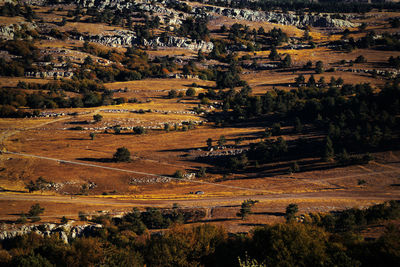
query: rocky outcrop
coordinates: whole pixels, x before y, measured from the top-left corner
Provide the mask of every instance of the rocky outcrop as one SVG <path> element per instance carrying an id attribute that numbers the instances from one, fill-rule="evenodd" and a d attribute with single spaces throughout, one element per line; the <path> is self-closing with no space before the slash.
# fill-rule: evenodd
<path id="1" fill-rule="evenodd" d="M 107 46 L 115 47 L 120 46 L 128 47 L 137 44 L 137 39 L 133 32 L 131 31 L 114 31 L 109 34 L 105 35 L 101 34 L 97 35 L 79 36 L 78 39 L 82 41 L 86 41 L 98 43 Z"/>
<path id="2" fill-rule="evenodd" d="M 69 223 L 61 225 L 52 224 L 32 225 L 23 225 L 19 228 L 13 229 L 5 229 L 0 231 L 0 240 L 10 239 L 15 237 L 24 235 L 33 232 L 44 237 L 54 235 L 58 236 L 66 243 L 75 238 L 85 236 L 89 236 L 93 234 L 104 226 L 98 224 L 92 225 L 81 225 L 73 226 Z"/>
<path id="3" fill-rule="evenodd" d="M 76 2 L 80 5 L 84 7 L 96 7 L 97 9 L 114 8 L 118 9 L 129 8 L 136 2 L 134 1 L 114 0 L 76 0 Z"/>
<path id="4" fill-rule="evenodd" d="M 297 15 L 293 13 L 285 13 L 269 12 L 257 11 L 242 9 L 225 8 L 221 7 L 207 6 L 201 7 L 194 7 L 192 11 L 199 14 L 204 13 L 213 13 L 224 16 L 239 20 L 258 21 L 263 21 L 285 25 L 291 25 L 299 27 L 311 26 L 318 27 L 332 27 L 336 28 L 347 27 L 355 27 L 358 25 L 351 22 L 346 19 L 336 19 L 327 14 L 320 14 L 310 15 L 306 14 L 302 15 Z"/>
<path id="5" fill-rule="evenodd" d="M 20 24 L 0 25 L 0 39 L 7 40 L 12 40 L 19 34 L 26 34 L 27 31 L 33 30 L 36 28 L 35 24 L 31 23 L 20 23 Z M 32 37 L 28 36 L 28 39 L 32 39 Z"/>
<path id="6" fill-rule="evenodd" d="M 0 26 L 0 38 L 6 40 L 10 40 L 14 39 L 15 34 L 15 25 L 7 25 L 3 26 Z"/>
<path id="7" fill-rule="evenodd" d="M 208 52 L 212 51 L 213 47 L 213 43 L 211 42 L 207 42 L 200 40 L 193 40 L 188 38 L 172 36 L 168 38 L 166 42 L 162 42 L 160 38 L 158 37 L 154 39 L 147 41 L 146 39 L 144 42 L 145 45 L 161 47 L 175 47 L 188 49 L 193 50 L 200 50 L 204 52 Z"/>
<path id="8" fill-rule="evenodd" d="M 55 70 L 53 71 L 35 72 L 25 72 L 25 77 L 44 78 L 50 77 L 57 78 L 70 78 L 74 75 L 72 71 L 65 71 Z"/>
<path id="9" fill-rule="evenodd" d="M 109 9 L 131 9 L 134 7 L 144 12 L 152 12 L 163 15 L 162 17 L 174 17 L 175 24 L 179 24 L 180 22 L 178 18 L 183 19 L 188 16 L 207 16 L 210 20 L 216 15 L 224 16 L 239 20 L 258 21 L 262 21 L 286 25 L 292 25 L 298 27 L 312 26 L 317 27 L 343 28 L 344 27 L 355 27 L 359 25 L 349 21 L 350 16 L 345 14 L 344 19 L 333 18 L 330 14 L 308 14 L 298 15 L 292 12 L 283 13 L 258 11 L 245 9 L 240 9 L 211 6 L 192 6 L 192 11 L 190 15 L 186 13 L 165 7 L 165 1 L 160 3 L 161 2 L 155 4 L 145 0 L 128 1 L 124 0 L 75 0 L 76 3 L 84 7 L 94 7 L 100 10 Z M 46 2 L 42 0 L 29 0 L 33 2 L 41 3 L 39 2 Z"/>
<path id="10" fill-rule="evenodd" d="M 194 40 L 183 37 L 179 37 L 171 36 L 164 40 L 159 37 L 149 40 L 144 40 L 143 44 L 147 46 L 160 47 L 173 47 L 189 49 L 194 50 L 200 50 L 206 52 L 212 51 L 213 47 L 213 43 L 200 40 Z M 124 47 L 128 47 L 139 43 L 139 41 L 132 31 L 115 31 L 108 35 L 97 35 L 81 36 L 77 37 L 79 40 L 93 42 L 112 47 L 122 46 Z"/>
<path id="11" fill-rule="evenodd" d="M 17 2 L 21 2 L 23 4 L 32 5 L 36 5 L 41 6 L 47 4 L 48 0 L 20 0 Z M 18 1 L 13 1 L 16 2 Z"/>

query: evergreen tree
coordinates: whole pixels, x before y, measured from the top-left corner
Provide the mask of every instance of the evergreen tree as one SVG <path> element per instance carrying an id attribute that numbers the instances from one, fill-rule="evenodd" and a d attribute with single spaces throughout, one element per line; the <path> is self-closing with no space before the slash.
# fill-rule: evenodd
<path id="1" fill-rule="evenodd" d="M 274 45 L 271 49 L 271 51 L 268 57 L 271 60 L 275 61 L 280 60 L 280 57 L 277 51 L 275 46 Z"/>
<path id="2" fill-rule="evenodd" d="M 323 62 L 322 61 L 318 61 L 316 62 L 316 66 L 315 70 L 317 74 L 320 74 L 324 72 L 323 66 Z"/>
<path id="3" fill-rule="evenodd" d="M 116 152 L 113 156 L 113 160 L 116 162 L 129 162 L 131 159 L 131 154 L 129 150 L 125 147 L 119 147 Z"/>
<path id="4" fill-rule="evenodd" d="M 292 221 L 295 217 L 295 215 L 298 211 L 298 205 L 296 204 L 290 203 L 292 204 L 289 204 L 286 208 L 286 210 L 285 217 L 288 222 Z"/>
<path id="5" fill-rule="evenodd" d="M 333 144 L 329 136 L 327 136 L 325 146 L 325 150 L 323 158 L 326 161 L 330 161 L 334 156 L 334 151 Z"/>
<path id="6" fill-rule="evenodd" d="M 283 68 L 287 68 L 291 67 L 292 63 L 291 57 L 288 53 L 284 59 L 283 58 L 282 65 Z"/>

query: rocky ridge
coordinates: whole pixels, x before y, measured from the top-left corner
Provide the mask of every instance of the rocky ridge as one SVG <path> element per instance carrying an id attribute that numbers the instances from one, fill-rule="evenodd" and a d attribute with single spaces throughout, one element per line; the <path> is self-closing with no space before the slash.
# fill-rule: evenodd
<path id="1" fill-rule="evenodd" d="M 299 15 L 289 12 L 283 13 L 258 11 L 243 9 L 228 8 L 212 6 L 204 6 L 196 7 L 192 6 L 192 10 L 191 14 L 187 14 L 167 8 L 162 5 L 149 3 L 148 1 L 136 1 L 132 2 L 120 0 L 108 0 L 104 1 L 96 0 L 80 0 L 80 4 L 85 7 L 92 7 L 94 6 L 101 9 L 110 8 L 119 8 L 117 9 L 129 8 L 136 4 L 139 9 L 146 12 L 153 12 L 169 16 L 178 16 L 182 19 L 189 15 L 194 16 L 206 16 L 210 19 L 214 18 L 213 14 L 239 20 L 256 21 L 262 21 L 286 25 L 292 25 L 298 27 L 304 27 L 308 26 L 319 27 L 339 28 L 348 27 L 356 27 L 358 24 L 350 22 L 351 16 L 345 16 L 345 19 L 340 19 L 334 18 L 329 14 L 309 14 Z"/>
<path id="2" fill-rule="evenodd" d="M 13 40 L 19 34 L 23 34 L 27 31 L 28 31 L 36 29 L 36 25 L 32 23 L 28 23 L 22 22 L 22 23 L 6 25 L 0 25 L 0 39 L 7 40 Z M 32 37 L 28 35 L 28 39 L 32 39 Z"/>
<path id="3" fill-rule="evenodd" d="M 213 47 L 213 43 L 200 40 L 194 40 L 184 37 L 180 37 L 170 36 L 164 41 L 159 37 L 152 39 L 143 41 L 143 44 L 147 46 L 158 47 L 173 47 L 189 49 L 194 50 L 200 50 L 204 52 L 208 52 L 212 51 Z M 82 36 L 77 37 L 78 40 L 93 42 L 112 47 L 122 46 L 124 47 L 128 47 L 139 43 L 139 41 L 132 31 L 122 31 L 114 31 L 109 34 L 92 35 Z"/>
<path id="4" fill-rule="evenodd" d="M 263 21 L 267 22 L 280 24 L 285 25 L 292 25 L 298 27 L 312 26 L 315 27 L 331 27 L 335 28 L 350 27 L 356 27 L 358 24 L 353 23 L 348 20 L 351 16 L 347 16 L 347 19 L 339 19 L 333 18 L 328 14 L 316 14 L 310 15 L 306 14 L 302 15 L 298 15 L 288 12 L 284 13 L 257 11 L 242 9 L 227 8 L 211 6 L 205 6 L 201 7 L 195 7 L 191 10 L 196 13 L 213 13 L 231 18 L 240 20 L 255 21 Z"/>
<path id="5" fill-rule="evenodd" d="M 102 225 L 97 224 L 85 225 L 78 225 L 74 226 L 69 223 L 60 225 L 53 224 L 31 225 L 22 225 L 21 227 L 13 229 L 1 229 L 0 234 L 0 240 L 10 239 L 15 237 L 20 236 L 34 232 L 39 235 L 46 237 L 54 235 L 58 236 L 63 242 L 68 243 L 69 241 L 78 237 L 89 236 L 98 230 L 102 228 Z"/>

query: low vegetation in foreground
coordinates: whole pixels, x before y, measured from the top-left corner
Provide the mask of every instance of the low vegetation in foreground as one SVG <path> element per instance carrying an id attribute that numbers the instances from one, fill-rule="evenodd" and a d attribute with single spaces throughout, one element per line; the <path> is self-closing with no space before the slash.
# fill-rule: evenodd
<path id="1" fill-rule="evenodd" d="M 391 223 L 400 217 L 400 201 L 391 201 L 364 209 L 352 209 L 331 213 L 313 213 L 297 216 L 297 204 L 290 204 L 286 210 L 286 223 L 256 227 L 249 233 L 228 234 L 223 227 L 208 224 L 192 225 L 183 225 L 184 217 L 179 207 L 174 207 L 170 213 L 162 213 L 155 208 L 142 212 L 136 209 L 120 218 L 113 218 L 106 215 L 95 217 L 91 220 L 103 226 L 81 237 L 63 241 L 57 236 L 44 237 L 33 232 L 25 235 L 1 241 L 0 262 L 2 266 L 207 266 L 357 266 L 396 266 L 400 259 L 400 244 L 399 225 Z M 385 225 L 385 229 L 378 238 L 364 238 L 361 232 L 377 225 Z M 242 205 L 241 214 L 248 203 L 254 205 L 256 201 L 247 200 Z M 170 225 L 164 230 L 155 230 Z"/>

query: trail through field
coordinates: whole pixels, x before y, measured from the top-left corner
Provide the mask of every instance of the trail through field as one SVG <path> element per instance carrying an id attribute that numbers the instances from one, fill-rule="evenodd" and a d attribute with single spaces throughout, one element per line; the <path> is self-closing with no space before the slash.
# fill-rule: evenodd
<path id="1" fill-rule="evenodd" d="M 285 77 L 287 78 L 272 79 L 267 81 L 267 84 L 265 80 L 258 82 L 250 82 L 251 86 L 255 87 L 258 86 L 262 86 L 268 84 L 273 84 L 281 82 L 293 81 L 295 79 L 292 77 Z"/>
<path id="2" fill-rule="evenodd" d="M 122 172 L 162 178 L 173 180 L 182 181 L 198 184 L 208 185 L 228 188 L 233 189 L 243 190 L 261 193 L 270 193 L 272 192 L 263 189 L 249 188 L 229 185 L 225 184 L 209 182 L 198 180 L 180 178 L 170 177 L 155 174 L 151 173 L 141 172 L 137 171 L 105 166 L 93 164 L 74 161 L 60 159 L 41 156 L 29 154 L 14 152 L 6 151 L 2 153 L 26 157 L 30 157 L 70 164 L 80 165 L 83 166 L 110 170 Z M 368 168 L 369 172 L 361 174 L 348 175 L 344 176 L 334 177 L 323 179 L 320 181 L 323 183 L 330 181 L 341 179 L 350 178 L 362 177 L 379 174 L 400 173 L 400 169 L 398 169 L 387 171 L 373 171 Z M 318 180 L 312 180 L 308 179 L 312 183 L 318 182 Z M 307 178 L 303 178 L 303 180 L 307 180 Z"/>
<path id="3" fill-rule="evenodd" d="M 12 136 L 22 131 L 32 130 L 33 129 L 42 127 L 46 125 L 50 124 L 64 120 L 71 118 L 68 116 L 69 117 L 65 117 L 49 121 L 36 125 L 33 126 L 20 129 L 12 130 L 7 130 L 0 135 L 1 150 L 7 149 L 6 148 L 4 144 L 5 141 Z"/>

